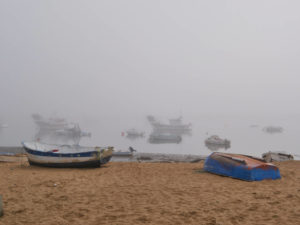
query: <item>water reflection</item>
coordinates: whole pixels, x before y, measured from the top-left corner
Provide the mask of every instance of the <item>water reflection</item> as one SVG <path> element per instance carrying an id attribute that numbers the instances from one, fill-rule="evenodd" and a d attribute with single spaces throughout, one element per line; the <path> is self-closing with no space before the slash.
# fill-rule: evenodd
<path id="1" fill-rule="evenodd" d="M 126 138 L 132 141 L 142 138 L 144 138 L 144 136 L 130 135 L 126 135 Z"/>
<path id="2" fill-rule="evenodd" d="M 266 126 L 268 127 L 264 127 L 262 130 L 265 132 L 270 134 L 281 133 L 283 132 L 283 128 L 279 126 Z"/>
<path id="3" fill-rule="evenodd" d="M 127 138 L 131 140 L 135 140 L 140 138 L 144 138 L 145 134 L 145 132 L 139 131 L 133 128 L 131 129 L 130 129 L 125 132 L 122 132 L 122 137 L 123 135 L 124 137 L 126 132 L 126 139 Z"/>
<path id="4" fill-rule="evenodd" d="M 208 149 L 212 151 L 215 151 L 224 150 L 222 149 L 226 150 L 230 148 L 230 143 L 228 144 L 217 144 L 205 143 L 205 145 Z"/>
<path id="5" fill-rule="evenodd" d="M 40 141 L 45 143 L 58 144 L 69 144 L 69 143 L 78 145 L 82 137 L 91 137 L 91 133 L 83 132 L 77 123 L 71 123 L 66 121 L 66 119 L 62 118 L 55 117 L 47 118 L 44 117 L 39 114 L 32 114 L 32 118 L 36 126 L 35 140 Z"/>
<path id="6" fill-rule="evenodd" d="M 160 133 L 154 132 L 150 134 L 148 141 L 149 143 L 154 144 L 172 143 L 176 143 L 178 144 L 182 141 L 182 137 L 174 134 L 166 133 Z"/>

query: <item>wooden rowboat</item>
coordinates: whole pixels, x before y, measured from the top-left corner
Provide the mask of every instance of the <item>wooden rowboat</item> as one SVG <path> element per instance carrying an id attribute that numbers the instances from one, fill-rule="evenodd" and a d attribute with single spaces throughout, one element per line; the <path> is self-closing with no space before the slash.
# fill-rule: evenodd
<path id="1" fill-rule="evenodd" d="M 107 163 L 111 159 L 113 152 L 113 147 L 84 147 L 77 145 L 57 145 L 47 144 L 36 142 L 23 142 L 22 144 L 24 148 L 28 158 L 30 165 L 35 165 L 51 167 L 99 167 L 103 164 Z"/>
<path id="2" fill-rule="evenodd" d="M 270 163 L 267 163 L 261 159 L 249 156 L 237 154 L 231 154 L 221 153 L 215 152 L 206 158 L 204 168 L 205 171 L 220 175 L 227 176 L 243 180 L 250 181 L 258 181 L 266 179 L 277 179 L 281 178 L 279 170 L 276 166 Z"/>

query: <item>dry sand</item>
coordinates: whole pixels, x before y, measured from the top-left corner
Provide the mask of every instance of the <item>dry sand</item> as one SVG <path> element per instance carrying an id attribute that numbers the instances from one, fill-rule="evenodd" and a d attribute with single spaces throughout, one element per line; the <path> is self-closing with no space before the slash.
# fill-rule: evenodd
<path id="1" fill-rule="evenodd" d="M 0 162 L 0 193 L 3 197 L 4 209 L 4 215 L 0 220 L 0 225 L 20 224 L 25 225 L 42 224 L 64 225 L 73 224 L 196 224 L 300 224 L 300 161 L 294 161 L 278 163 L 282 176 L 282 180 L 269 180 L 258 182 L 247 182 L 202 172 L 203 163 L 163 163 L 111 162 L 102 168 L 90 169 L 54 169 L 29 166 L 27 162 L 19 162 Z"/>

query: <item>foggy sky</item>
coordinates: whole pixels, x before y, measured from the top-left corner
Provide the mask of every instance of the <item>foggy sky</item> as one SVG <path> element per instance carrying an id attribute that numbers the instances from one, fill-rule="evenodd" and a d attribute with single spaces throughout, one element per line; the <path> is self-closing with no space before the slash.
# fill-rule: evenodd
<path id="1" fill-rule="evenodd" d="M 300 57 L 300 26 L 299 1 L 265 0 L 248 1 L 230 0 L 191 1 L 155 0 L 148 1 L 132 0 L 46 1 L 0 0 L 0 100 L 1 106 L 0 119 L 12 116 L 27 115 L 36 112 L 49 114 L 57 112 L 69 116 L 98 116 L 126 114 L 199 114 L 203 113 L 280 114 L 299 113 Z"/>

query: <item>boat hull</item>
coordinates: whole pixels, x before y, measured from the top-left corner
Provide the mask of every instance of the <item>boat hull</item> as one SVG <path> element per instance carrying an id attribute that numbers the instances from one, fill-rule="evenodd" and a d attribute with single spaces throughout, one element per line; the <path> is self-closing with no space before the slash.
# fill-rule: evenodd
<path id="1" fill-rule="evenodd" d="M 111 159 L 113 150 L 112 149 L 104 151 L 89 151 L 85 152 L 67 153 L 57 153 L 50 151 L 41 151 L 29 148 L 24 145 L 24 149 L 27 155 L 28 161 L 30 165 L 34 165 L 48 167 L 56 167 L 60 168 L 75 167 L 99 167 L 107 162 Z"/>
<path id="2" fill-rule="evenodd" d="M 279 179 L 281 178 L 279 170 L 275 165 L 268 163 L 263 162 L 262 160 L 254 159 L 248 156 L 234 154 L 212 153 L 205 161 L 204 170 L 208 172 L 216 174 L 230 177 L 248 181 L 260 181 L 266 179 Z"/>
<path id="3" fill-rule="evenodd" d="M 94 161 L 90 161 L 74 162 L 68 163 L 70 162 L 58 163 L 47 163 L 49 162 L 43 163 L 45 162 L 41 163 L 36 161 L 32 161 L 28 159 L 28 161 L 30 165 L 46 167 L 61 168 L 94 168 L 102 166 L 99 160 Z"/>

